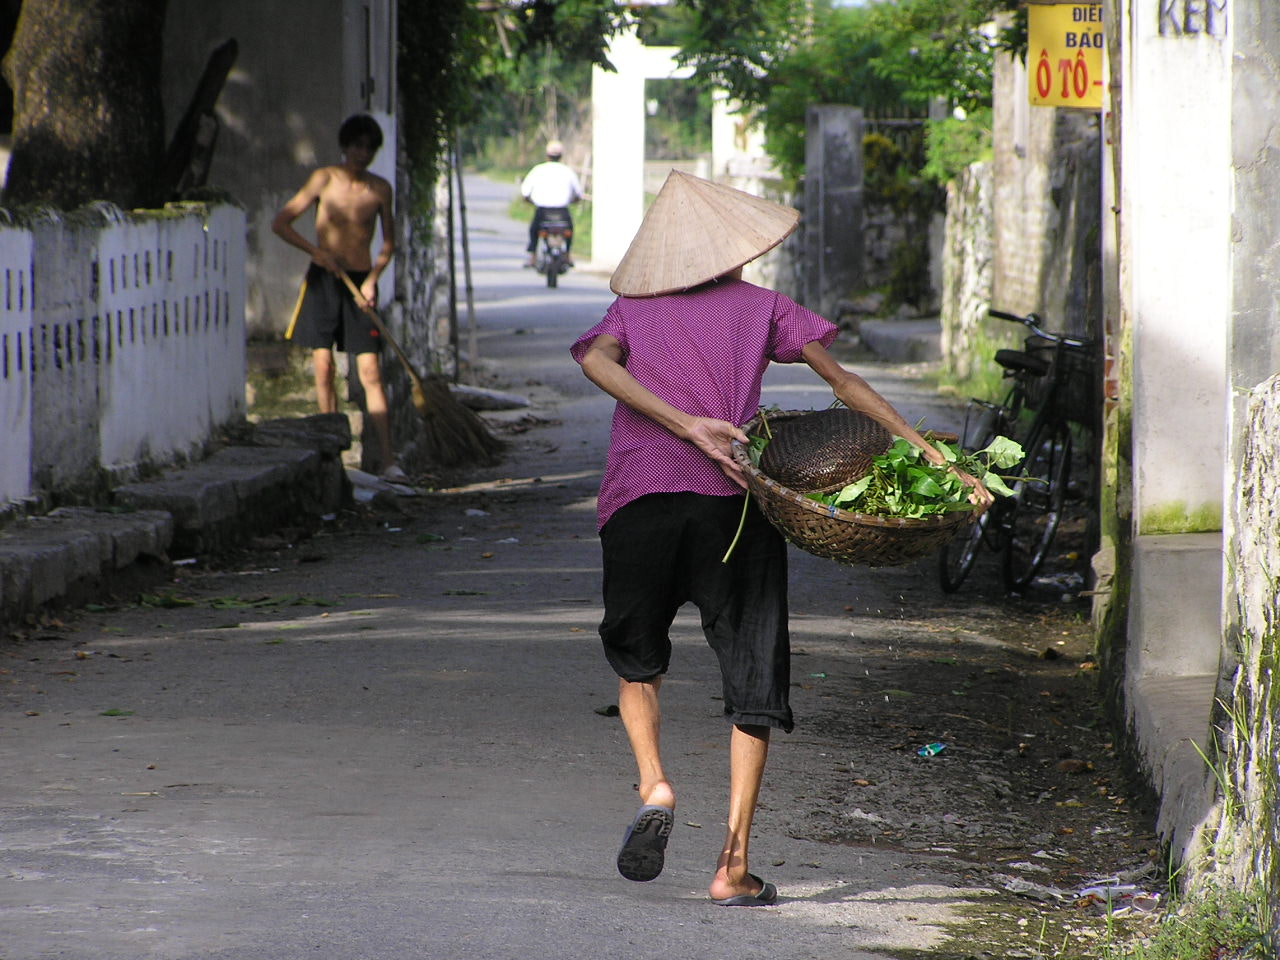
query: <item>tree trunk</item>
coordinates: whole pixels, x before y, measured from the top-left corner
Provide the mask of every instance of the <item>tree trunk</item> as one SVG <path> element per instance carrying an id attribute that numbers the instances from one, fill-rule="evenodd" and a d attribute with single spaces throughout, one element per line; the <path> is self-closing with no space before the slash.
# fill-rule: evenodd
<path id="1" fill-rule="evenodd" d="M 163 155 L 163 109 L 160 89 L 162 34 L 166 0 L 24 0 L 12 46 L 0 66 L 14 93 L 13 149 L 3 195 L 4 205 L 43 203 L 67 210 L 95 200 L 109 200 L 127 209 L 156 205 L 163 200 L 158 174 Z"/>

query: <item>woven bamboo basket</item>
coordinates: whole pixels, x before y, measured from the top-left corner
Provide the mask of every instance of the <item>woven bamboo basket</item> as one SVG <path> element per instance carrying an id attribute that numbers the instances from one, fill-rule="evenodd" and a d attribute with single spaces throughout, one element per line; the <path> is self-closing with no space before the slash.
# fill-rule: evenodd
<path id="1" fill-rule="evenodd" d="M 872 566 L 899 566 L 935 552 L 957 532 L 970 515 L 964 511 L 923 518 L 887 517 L 856 513 L 821 504 L 763 472 L 752 464 L 746 445 L 733 443 L 732 456 L 743 469 L 748 488 L 761 511 L 789 542 L 811 554 L 849 564 Z M 893 440 L 887 432 L 872 423 L 873 429 L 852 428 L 855 444 L 863 446 L 849 457 L 846 471 L 828 471 L 826 484 L 805 487 L 810 491 L 832 492 L 859 478 L 869 470 L 872 458 L 886 451 Z M 796 418 L 812 416 L 814 411 L 788 411 L 766 415 L 773 436 L 766 453 Z M 749 436 L 764 432 L 758 416 L 743 428 Z M 781 464 L 762 458 L 762 463 L 780 473 L 786 473 Z M 812 472 L 813 466 L 804 466 L 798 471 L 802 476 Z M 852 411 L 842 411 L 853 418 L 864 416 Z"/>

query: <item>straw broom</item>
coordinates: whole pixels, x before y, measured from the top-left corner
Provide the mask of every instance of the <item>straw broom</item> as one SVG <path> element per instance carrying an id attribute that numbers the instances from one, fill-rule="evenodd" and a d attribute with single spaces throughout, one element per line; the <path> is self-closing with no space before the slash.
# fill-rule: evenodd
<path id="1" fill-rule="evenodd" d="M 368 306 L 365 311 L 399 359 L 411 381 L 413 406 L 423 418 L 425 427 L 425 453 L 430 462 L 444 466 L 493 462 L 503 446 L 502 442 L 491 434 L 482 419 L 454 397 L 443 377 L 435 375 L 424 378 L 420 376 L 375 309 Z M 360 302 L 360 291 L 344 270 L 340 276 L 356 301 Z"/>

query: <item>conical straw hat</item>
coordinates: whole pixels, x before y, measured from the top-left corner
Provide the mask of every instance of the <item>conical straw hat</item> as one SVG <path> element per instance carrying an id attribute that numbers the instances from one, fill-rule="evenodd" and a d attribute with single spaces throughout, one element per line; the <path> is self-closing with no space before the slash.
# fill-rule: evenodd
<path id="1" fill-rule="evenodd" d="M 797 210 L 672 169 L 611 279 L 610 286 L 616 294 L 632 297 L 656 296 L 690 289 L 736 269 L 775 247 L 794 231 L 800 218 Z"/>

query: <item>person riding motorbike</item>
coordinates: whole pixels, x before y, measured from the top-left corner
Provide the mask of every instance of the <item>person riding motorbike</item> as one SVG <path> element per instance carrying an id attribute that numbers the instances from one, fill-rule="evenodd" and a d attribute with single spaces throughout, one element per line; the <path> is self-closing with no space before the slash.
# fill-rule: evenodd
<path id="1" fill-rule="evenodd" d="M 569 264 L 573 263 L 570 255 L 572 243 L 572 218 L 569 208 L 570 204 L 582 198 L 583 192 L 579 179 L 572 169 L 561 161 L 563 146 L 559 140 L 551 140 L 546 147 L 546 160 L 534 166 L 522 180 L 521 193 L 524 199 L 535 207 L 529 231 L 527 267 L 534 267 L 536 260 L 536 247 L 543 222 L 568 222 L 570 231 L 566 238 L 566 257 Z"/>

